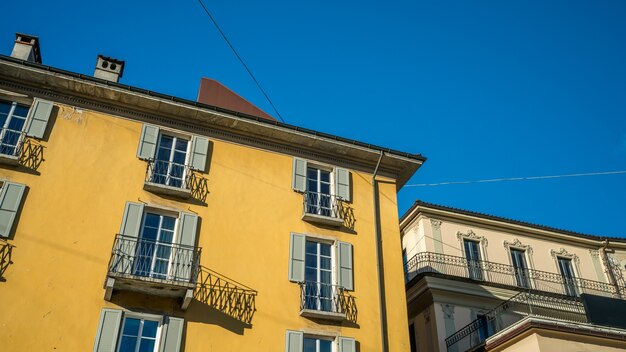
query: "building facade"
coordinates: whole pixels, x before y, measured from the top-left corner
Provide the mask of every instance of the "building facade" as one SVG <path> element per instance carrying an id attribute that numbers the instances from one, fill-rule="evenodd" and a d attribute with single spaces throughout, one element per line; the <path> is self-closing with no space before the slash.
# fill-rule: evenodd
<path id="1" fill-rule="evenodd" d="M 230 110 L 119 84 L 125 62 L 99 55 L 93 77 L 43 65 L 37 37 L 18 34 L 12 56 L 0 56 L 0 177 L 2 181 L 0 200 L 1 271 L 0 300 L 5 303 L 0 318 L 0 339 L 3 351 L 277 351 L 300 352 L 409 351 L 396 193 L 424 161 L 423 157 L 357 142 Z"/>
<path id="2" fill-rule="evenodd" d="M 493 351 L 616 351 L 626 349 L 626 284 L 624 280 L 626 259 L 626 240 L 617 238 L 602 238 L 418 201 L 400 220 L 405 266 L 410 341 L 412 351 L 441 351 L 456 352 L 480 350 Z"/>

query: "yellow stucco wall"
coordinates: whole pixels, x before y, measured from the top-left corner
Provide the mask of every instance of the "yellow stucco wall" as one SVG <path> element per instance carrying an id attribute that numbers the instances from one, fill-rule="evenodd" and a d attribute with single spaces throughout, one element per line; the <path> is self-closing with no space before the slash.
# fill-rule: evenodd
<path id="1" fill-rule="evenodd" d="M 210 192 L 204 205 L 168 199 L 143 190 L 146 163 L 135 156 L 142 123 L 85 110 L 80 114 L 58 104 L 60 108 L 53 120 L 48 141 L 43 141 L 44 160 L 36 174 L 0 167 L 0 177 L 27 185 L 29 189 L 15 229 L 12 263 L 4 274 L 6 281 L 0 283 L 0 300 L 3 304 L 0 320 L 0 339 L 3 351 L 86 351 L 92 349 L 101 309 L 106 307 L 127 309 L 183 317 L 186 322 L 184 351 L 284 351 L 285 330 L 307 329 L 356 338 L 361 352 L 380 351 L 380 330 L 371 175 L 352 171 L 353 207 L 356 218 L 354 233 L 319 227 L 302 221 L 302 196 L 291 189 L 292 157 L 214 139 L 207 177 Z M 202 250 L 202 265 L 257 290 L 256 311 L 250 327 L 196 302 L 185 312 L 179 311 L 179 301 L 143 296 L 133 293 L 115 292 L 111 302 L 105 302 L 103 285 L 114 236 L 118 233 L 126 201 L 140 201 L 173 209 L 196 212 L 201 219 L 197 241 Z M 356 325 L 346 326 L 319 323 L 299 316 L 299 286 L 288 280 L 289 239 L 291 232 L 328 236 L 354 244 L 354 278 L 358 320 Z M 390 351 L 409 351 L 395 184 L 391 179 L 380 183 L 380 196 L 387 296 Z"/>

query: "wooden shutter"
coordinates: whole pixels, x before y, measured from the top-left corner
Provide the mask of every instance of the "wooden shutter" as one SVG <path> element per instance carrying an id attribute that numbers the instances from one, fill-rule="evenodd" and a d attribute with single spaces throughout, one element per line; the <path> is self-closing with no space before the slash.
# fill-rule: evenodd
<path id="1" fill-rule="evenodd" d="M 301 234 L 291 233 L 290 244 L 289 274 L 289 280 L 296 282 L 304 282 L 305 276 L 305 254 L 306 236 Z"/>
<path id="2" fill-rule="evenodd" d="M 337 244 L 337 250 L 338 276 L 338 285 L 343 287 L 348 290 L 354 290 L 353 281 L 353 252 L 352 245 L 349 243 L 338 241 Z"/>
<path id="3" fill-rule="evenodd" d="M 115 352 L 122 318 L 123 314 L 122 310 L 112 309 L 102 309 L 97 331 L 93 352 Z"/>
<path id="4" fill-rule="evenodd" d="M 295 331 L 287 330 L 286 335 L 285 352 L 303 352 L 303 333 L 299 331 Z"/>
<path id="5" fill-rule="evenodd" d="M 144 204 L 140 203 L 130 202 L 126 202 L 122 223 L 120 230 L 120 234 L 127 237 L 135 237 L 135 238 L 139 236 L 144 209 Z"/>
<path id="6" fill-rule="evenodd" d="M 144 124 L 142 130 L 138 147 L 137 154 L 137 158 L 144 160 L 154 160 L 155 156 L 159 133 L 159 128 L 156 126 Z"/>
<path id="7" fill-rule="evenodd" d="M 163 325 L 162 338 L 160 346 L 159 352 L 179 352 L 181 344 L 184 325 L 184 319 L 172 317 L 166 317 Z"/>
<path id="8" fill-rule="evenodd" d="M 20 205 L 26 186 L 21 184 L 5 181 L 0 190 L 0 237 L 9 237 Z"/>
<path id="9" fill-rule="evenodd" d="M 192 169 L 203 172 L 205 171 L 208 153 L 209 145 L 210 142 L 207 138 L 198 136 L 194 136 L 191 141 L 192 145 L 191 150 L 189 165 Z"/>
<path id="10" fill-rule="evenodd" d="M 343 168 L 335 168 L 335 192 L 337 197 L 343 200 L 350 202 L 351 200 L 350 177 L 350 174 L 348 170 Z"/>
<path id="11" fill-rule="evenodd" d="M 185 212 L 181 212 L 179 218 L 177 239 L 177 243 L 181 245 L 181 247 L 177 248 L 173 256 L 174 260 L 173 264 L 174 275 L 177 279 L 181 279 L 187 281 L 191 279 L 196 267 L 196 260 L 195 253 L 198 218 L 196 214 Z"/>
<path id="12" fill-rule="evenodd" d="M 307 163 L 305 160 L 298 158 L 294 158 L 293 162 L 292 188 L 296 191 L 301 192 L 306 192 L 306 183 Z"/>
<path id="13" fill-rule="evenodd" d="M 32 137 L 40 139 L 44 137 L 43 136 L 53 108 L 53 103 L 49 101 L 39 99 L 35 99 L 29 111 L 28 117 L 28 121 L 26 129 L 26 135 Z"/>
<path id="14" fill-rule="evenodd" d="M 141 228 L 141 224 L 144 211 L 144 203 L 126 202 L 120 233 L 123 237 L 118 238 L 111 263 L 111 269 L 113 272 L 129 274 L 132 272 L 133 260 L 136 256 L 137 242 Z"/>
<path id="15" fill-rule="evenodd" d="M 338 340 L 338 352 L 356 352 L 356 343 L 355 339 L 346 337 L 339 337 Z"/>

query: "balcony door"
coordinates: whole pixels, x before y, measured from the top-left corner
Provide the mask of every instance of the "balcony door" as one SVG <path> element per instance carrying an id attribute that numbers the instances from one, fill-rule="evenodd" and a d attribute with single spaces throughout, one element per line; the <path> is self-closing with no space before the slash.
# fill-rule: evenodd
<path id="1" fill-rule="evenodd" d="M 166 215 L 151 213 L 145 213 L 141 230 L 134 267 L 134 275 L 163 279 L 167 279 L 170 268 L 172 252 L 172 247 L 176 222 L 176 218 Z"/>
<path id="2" fill-rule="evenodd" d="M 577 296 L 575 281 L 575 277 L 571 259 L 559 257 L 558 262 L 560 272 L 563 278 L 565 293 L 569 296 Z"/>
<path id="3" fill-rule="evenodd" d="M 28 107 L 16 104 L 17 103 L 0 102 L 0 125 L 1 129 L 0 134 L 0 154 L 9 155 L 13 156 L 17 154 L 17 147 L 22 137 L 22 133 L 25 124 L 29 109 Z"/>
<path id="4" fill-rule="evenodd" d="M 305 284 L 304 305 L 305 309 L 319 310 L 333 312 L 333 306 L 332 264 L 332 253 L 330 244 L 306 240 L 305 252 Z"/>
<path id="5" fill-rule="evenodd" d="M 464 239 L 464 246 L 465 254 L 467 262 L 469 278 L 476 280 L 483 280 L 483 275 L 481 265 L 481 258 L 480 253 L 479 242 L 471 240 Z"/>
<path id="6" fill-rule="evenodd" d="M 526 260 L 525 250 L 511 248 L 511 256 L 514 274 L 516 280 L 517 286 L 524 288 L 530 288 L 530 284 L 528 266 Z"/>
<path id="7" fill-rule="evenodd" d="M 332 208 L 331 185 L 331 172 L 326 170 L 309 167 L 307 169 L 307 213 L 328 216 L 333 216 Z"/>
<path id="8" fill-rule="evenodd" d="M 185 176 L 185 166 L 187 155 L 189 141 L 183 138 L 160 134 L 155 160 L 153 173 L 152 182 L 179 188 L 183 187 Z"/>

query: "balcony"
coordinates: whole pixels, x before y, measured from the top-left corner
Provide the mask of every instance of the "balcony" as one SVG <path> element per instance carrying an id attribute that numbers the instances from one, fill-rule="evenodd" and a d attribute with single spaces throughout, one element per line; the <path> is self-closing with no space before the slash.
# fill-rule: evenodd
<path id="1" fill-rule="evenodd" d="M 344 224 L 344 214 L 342 201 L 334 195 L 308 191 L 304 193 L 303 204 L 303 214 L 302 219 L 306 221 L 319 224 L 339 227 Z"/>
<path id="2" fill-rule="evenodd" d="M 315 282 L 302 282 L 300 285 L 301 296 L 300 305 L 300 315 L 304 317 L 340 321 L 346 320 L 356 322 L 356 317 L 357 313 L 354 298 L 347 293 L 344 288 L 340 286 Z"/>
<path id="3" fill-rule="evenodd" d="M 24 132 L 12 130 L 13 129 L 2 128 L 0 131 L 0 162 L 4 164 L 11 165 L 19 165 L 20 161 L 20 157 L 22 154 L 22 150 L 26 137 Z"/>
<path id="4" fill-rule="evenodd" d="M 200 176 L 188 166 L 171 162 L 156 160 L 152 160 L 147 163 L 146 175 L 144 185 L 144 189 L 151 192 L 172 196 L 184 199 L 192 198 L 204 201 L 208 193 L 207 183 L 206 179 Z"/>
<path id="5" fill-rule="evenodd" d="M 585 307 L 581 299 L 576 297 L 565 297 L 521 292 L 496 307 L 446 338 L 446 346 L 448 351 L 475 351 L 490 337 L 525 318 L 531 317 L 549 320 L 582 324 L 588 323 L 587 314 Z"/>
<path id="6" fill-rule="evenodd" d="M 518 289 L 540 291 L 568 296 L 579 296 L 584 293 L 608 297 L 621 298 L 626 298 L 626 287 L 618 287 L 611 284 L 579 278 L 565 278 L 561 274 L 529 269 L 521 270 L 510 265 L 492 262 L 469 260 L 463 257 L 454 256 L 428 252 L 422 252 L 409 259 L 405 265 L 406 283 L 419 276 L 430 275 L 439 275 L 464 279 L 481 284 L 488 284 L 506 286 Z"/>
<path id="7" fill-rule="evenodd" d="M 110 300 L 113 290 L 124 290 L 135 291 L 163 297 L 184 297 L 187 304 L 193 295 L 193 291 L 196 285 L 201 251 L 200 248 L 137 238 L 117 235 L 115 239 L 109 263 L 105 299 Z"/>

